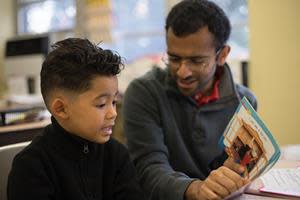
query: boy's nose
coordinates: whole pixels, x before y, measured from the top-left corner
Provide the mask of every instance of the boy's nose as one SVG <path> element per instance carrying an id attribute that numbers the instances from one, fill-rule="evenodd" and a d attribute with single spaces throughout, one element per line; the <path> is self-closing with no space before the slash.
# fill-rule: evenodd
<path id="1" fill-rule="evenodd" d="M 113 119 L 117 117 L 117 111 L 115 106 L 111 106 L 108 111 L 107 114 L 107 118 L 109 119 Z"/>

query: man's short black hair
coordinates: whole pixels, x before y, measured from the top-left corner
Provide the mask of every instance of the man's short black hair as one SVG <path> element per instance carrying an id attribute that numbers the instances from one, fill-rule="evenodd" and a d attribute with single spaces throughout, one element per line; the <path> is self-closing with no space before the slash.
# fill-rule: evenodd
<path id="1" fill-rule="evenodd" d="M 201 28 L 208 26 L 208 30 L 214 35 L 215 39 L 215 44 L 216 50 L 220 49 L 227 41 L 230 35 L 231 29 L 230 21 L 222 9 L 214 3 L 206 0 L 183 0 L 172 8 L 167 17 L 166 22 L 165 29 L 167 32 L 170 27 L 176 36 L 180 37 L 195 33 Z"/>
<path id="2" fill-rule="evenodd" d="M 43 63 L 40 75 L 41 79 L 41 92 L 46 105 L 48 105 L 49 96 L 55 89 L 59 89 L 71 92 L 81 93 L 89 89 L 91 81 L 97 76 L 101 75 L 106 76 L 114 76 L 119 74 L 124 65 L 120 56 L 110 50 L 104 50 L 95 44 L 86 39 L 74 38 L 69 38 L 58 42 L 51 46 L 53 50 L 49 53 Z"/>

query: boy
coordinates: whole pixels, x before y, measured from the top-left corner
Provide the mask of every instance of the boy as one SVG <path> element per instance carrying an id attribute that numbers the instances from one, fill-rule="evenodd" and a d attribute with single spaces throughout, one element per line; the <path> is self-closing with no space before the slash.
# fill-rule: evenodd
<path id="1" fill-rule="evenodd" d="M 116 109 L 116 104 L 118 92 L 118 83 L 117 76 L 120 72 L 123 65 L 120 57 L 109 50 L 104 50 L 85 39 L 71 38 L 58 42 L 52 46 L 54 50 L 48 55 L 43 63 L 41 73 L 41 90 L 44 101 L 51 114 L 52 124 L 45 128 L 42 135 L 35 138 L 32 143 L 15 157 L 8 181 L 8 200 L 27 199 L 33 200 L 62 199 L 70 199 L 74 200 L 87 199 L 139 199 L 143 199 L 140 188 L 137 182 L 135 169 L 129 158 L 126 148 L 114 140 L 110 138 L 117 114 Z"/>

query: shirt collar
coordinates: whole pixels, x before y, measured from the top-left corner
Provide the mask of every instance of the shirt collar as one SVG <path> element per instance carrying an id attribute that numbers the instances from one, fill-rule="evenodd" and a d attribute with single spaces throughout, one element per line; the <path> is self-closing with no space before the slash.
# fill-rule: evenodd
<path id="1" fill-rule="evenodd" d="M 220 67 L 217 67 L 216 74 L 215 72 L 215 77 L 212 93 L 211 91 L 210 95 L 205 95 L 201 92 L 196 93 L 193 97 L 196 102 L 197 102 L 198 106 L 201 106 L 208 103 L 218 100 L 220 97 L 219 89 L 220 79 L 222 75 L 223 71 L 224 70 Z"/>
<path id="2" fill-rule="evenodd" d="M 54 146 L 54 148 L 61 152 L 61 154 L 66 156 L 70 158 L 79 159 L 86 157 L 88 154 L 93 155 L 97 150 L 98 146 L 99 145 L 95 143 L 82 138 L 67 131 L 58 123 L 56 119 L 52 116 L 51 119 L 52 123 L 48 128 L 49 132 L 50 131 L 48 135 L 50 144 Z"/>

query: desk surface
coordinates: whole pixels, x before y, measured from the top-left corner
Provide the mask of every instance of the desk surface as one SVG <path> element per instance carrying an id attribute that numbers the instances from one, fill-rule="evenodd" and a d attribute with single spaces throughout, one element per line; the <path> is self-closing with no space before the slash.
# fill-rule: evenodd
<path id="1" fill-rule="evenodd" d="M 49 119 L 45 119 L 40 121 L 27 123 L 14 125 L 9 125 L 0 127 L 0 134 L 2 133 L 13 132 L 26 130 L 33 129 L 43 128 L 44 127 L 51 123 L 51 120 Z"/>
<path id="2" fill-rule="evenodd" d="M 44 127 L 51 123 L 51 119 L 46 119 L 48 120 L 45 120 L 34 122 L 27 123 L 15 125 L 9 125 L 1 127 L 0 128 L 0 146 L 5 146 L 5 145 L 28 141 L 32 140 L 35 136 L 43 131 Z"/>
<path id="3" fill-rule="evenodd" d="M 30 110 L 38 108 L 42 108 L 45 109 L 45 106 L 43 104 L 35 105 L 28 105 L 18 104 L 14 103 L 13 105 L 12 103 L 10 104 L 0 105 L 0 113 L 8 113 L 21 112 Z"/>

